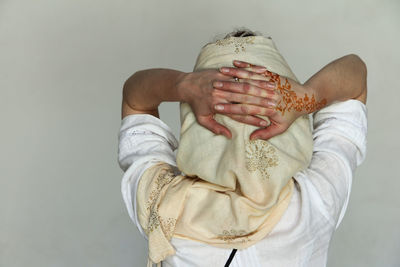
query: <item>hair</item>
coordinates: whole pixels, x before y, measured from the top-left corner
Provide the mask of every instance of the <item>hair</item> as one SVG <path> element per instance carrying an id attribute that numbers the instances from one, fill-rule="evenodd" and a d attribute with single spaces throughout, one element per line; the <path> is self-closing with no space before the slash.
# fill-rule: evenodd
<path id="1" fill-rule="evenodd" d="M 227 34 L 219 34 L 214 37 L 213 40 L 212 40 L 203 46 L 203 47 L 211 43 L 217 42 L 217 41 L 230 38 L 233 37 L 240 37 L 259 36 L 263 36 L 263 34 L 257 31 L 253 31 L 247 28 L 243 27 L 238 27 L 240 28 L 237 28 L 231 32 Z M 226 35 L 225 36 L 225 37 L 222 36 Z M 272 37 L 267 37 L 270 38 Z"/>
<path id="2" fill-rule="evenodd" d="M 241 28 L 237 28 L 237 29 L 227 34 L 226 35 L 223 39 L 226 39 L 232 37 L 242 37 L 255 36 L 259 36 L 263 34 L 256 32 L 255 32 L 249 29 L 242 27 Z"/>

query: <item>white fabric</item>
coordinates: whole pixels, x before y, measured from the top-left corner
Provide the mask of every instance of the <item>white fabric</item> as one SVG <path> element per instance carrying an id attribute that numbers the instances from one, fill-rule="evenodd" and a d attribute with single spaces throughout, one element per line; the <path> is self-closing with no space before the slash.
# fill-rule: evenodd
<path id="1" fill-rule="evenodd" d="M 303 266 L 307 267 L 318 266 L 326 266 L 328 247 L 333 233 L 340 223 L 345 213 L 351 189 L 353 173 L 356 167 L 362 163 L 366 154 L 367 110 L 364 104 L 356 100 L 348 100 L 344 102 L 338 102 L 322 109 L 314 115 L 313 127 L 314 150 L 310 168 L 295 174 L 295 190 L 288 209 L 280 221 L 268 236 L 255 245 L 243 250 L 238 250 L 230 266 L 277 266 L 284 267 Z M 140 115 L 129 115 L 122 120 L 119 138 L 119 162 L 121 167 L 125 172 L 122 181 L 121 187 L 124 200 L 131 218 L 138 228 L 142 235 L 146 238 L 136 216 L 136 188 L 142 173 L 156 162 L 162 161 L 176 166 L 174 151 L 178 144 L 169 127 L 159 119 L 150 115 L 142 114 Z M 167 258 L 161 265 L 178 267 L 185 266 L 223 266 L 231 253 L 230 249 L 217 248 L 194 241 L 172 238 L 171 242 L 176 250 L 176 254 Z"/>

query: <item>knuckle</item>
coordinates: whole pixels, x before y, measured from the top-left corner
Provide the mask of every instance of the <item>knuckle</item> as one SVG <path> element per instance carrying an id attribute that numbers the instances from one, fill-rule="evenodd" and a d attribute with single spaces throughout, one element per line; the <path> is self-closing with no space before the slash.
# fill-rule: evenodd
<path id="1" fill-rule="evenodd" d="M 232 100 L 234 100 L 234 94 L 230 92 L 227 92 L 226 94 L 226 98 Z"/>
<path id="2" fill-rule="evenodd" d="M 261 106 L 269 106 L 269 101 L 265 98 L 264 98 L 260 101 L 261 103 L 260 102 Z"/>
<path id="3" fill-rule="evenodd" d="M 240 108 L 241 112 L 245 114 L 248 114 L 249 111 L 249 107 L 245 105 L 241 105 Z"/>
<path id="4" fill-rule="evenodd" d="M 243 102 L 246 103 L 251 103 L 251 97 L 247 95 L 246 95 L 244 96 L 243 97 Z"/>
<path id="5" fill-rule="evenodd" d="M 252 115 L 257 115 L 261 113 L 262 112 L 262 108 L 260 107 L 256 107 L 251 111 L 253 112 L 248 113 Z"/>
<path id="6" fill-rule="evenodd" d="M 239 92 L 243 91 L 241 89 L 241 83 L 235 82 L 230 82 L 230 87 L 233 91 L 238 92 L 239 90 Z"/>
<path id="7" fill-rule="evenodd" d="M 248 83 L 244 83 L 243 86 L 243 91 L 245 92 L 249 92 L 251 88 L 250 84 Z"/>
<path id="8" fill-rule="evenodd" d="M 258 80 L 257 82 L 259 87 L 266 88 L 267 86 L 267 82 L 262 80 Z"/>

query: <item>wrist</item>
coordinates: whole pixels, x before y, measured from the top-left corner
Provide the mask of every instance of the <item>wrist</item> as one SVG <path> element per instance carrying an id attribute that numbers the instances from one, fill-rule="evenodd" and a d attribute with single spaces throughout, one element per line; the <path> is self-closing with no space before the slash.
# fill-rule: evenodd
<path id="1" fill-rule="evenodd" d="M 303 112 L 304 114 L 302 115 L 314 113 L 319 110 L 325 106 L 326 106 L 327 102 L 326 97 L 325 99 L 323 95 L 321 95 L 321 90 L 318 90 L 317 87 L 310 84 L 305 83 L 303 86 L 305 93 L 306 95 L 307 93 L 308 98 L 305 102 L 306 107 Z"/>
<path id="2" fill-rule="evenodd" d="M 187 82 L 190 78 L 191 72 L 187 73 L 183 72 L 176 77 L 176 87 L 175 85 L 176 90 L 176 94 L 179 102 L 189 102 L 190 100 L 190 91 L 189 91 L 187 86 Z"/>

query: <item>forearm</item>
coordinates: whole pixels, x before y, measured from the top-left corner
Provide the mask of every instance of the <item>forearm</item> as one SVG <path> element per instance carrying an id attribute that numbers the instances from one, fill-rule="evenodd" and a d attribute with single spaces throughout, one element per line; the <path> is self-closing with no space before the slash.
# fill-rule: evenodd
<path id="1" fill-rule="evenodd" d="M 177 85 L 184 74 L 183 72 L 169 69 L 149 69 L 136 72 L 125 82 L 123 89 L 122 114 L 122 118 L 131 114 L 151 114 L 158 117 L 158 107 L 161 102 L 166 101 L 181 101 L 182 97 L 178 89 Z"/>
<path id="2" fill-rule="evenodd" d="M 332 62 L 327 65 L 305 82 L 304 85 L 312 90 L 315 94 L 317 99 L 325 99 L 328 105 L 335 101 L 342 101 L 350 99 L 357 99 L 366 104 L 367 81 L 367 70 L 364 62 L 356 55 L 347 55 Z"/>

